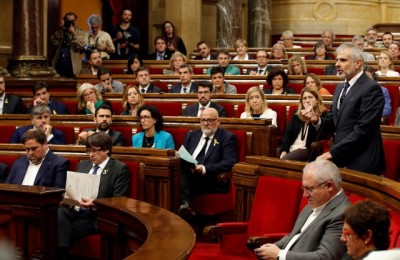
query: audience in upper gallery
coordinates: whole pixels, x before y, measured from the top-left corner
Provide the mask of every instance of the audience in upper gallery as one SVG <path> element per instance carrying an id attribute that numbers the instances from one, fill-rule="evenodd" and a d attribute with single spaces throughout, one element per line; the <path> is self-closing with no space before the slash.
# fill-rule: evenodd
<path id="1" fill-rule="evenodd" d="M 290 94 L 295 94 L 295 93 L 294 89 L 286 87 L 288 86 L 289 80 L 288 75 L 282 70 L 277 70 L 270 72 L 267 77 L 267 81 L 269 88 L 264 89 L 264 93 L 267 94 L 283 95 Z"/>
<path id="2" fill-rule="evenodd" d="M 378 69 L 375 73 L 379 76 L 393 77 L 397 77 L 400 76 L 398 72 L 393 69 L 393 59 L 391 55 L 388 50 L 384 50 L 380 52 L 378 59 Z"/>
<path id="3" fill-rule="evenodd" d="M 271 51 L 271 59 L 273 60 L 277 60 L 288 59 L 288 56 L 285 48 L 282 44 L 278 43 L 277 43 L 273 45 Z"/>
<path id="4" fill-rule="evenodd" d="M 240 75 L 240 69 L 230 64 L 231 58 L 229 54 L 229 51 L 225 49 L 221 49 L 218 54 L 217 57 L 218 63 L 220 67 L 224 68 L 226 76 L 227 75 Z M 207 74 L 210 75 L 210 72 L 211 68 L 210 68 L 207 70 Z"/>
<path id="5" fill-rule="evenodd" d="M 197 92 L 197 88 L 196 83 L 192 82 L 193 70 L 191 66 L 187 64 L 181 64 L 178 70 L 180 82 L 179 84 L 172 86 L 172 87 L 170 91 L 172 93 L 183 93 L 181 94 L 190 93 L 195 93 Z"/>
<path id="6" fill-rule="evenodd" d="M 195 58 L 197 60 L 217 60 L 217 58 L 215 55 L 211 54 L 211 51 L 209 47 L 205 41 L 201 41 L 197 43 L 197 49 L 200 54 L 201 55 Z"/>
<path id="7" fill-rule="evenodd" d="M 196 213 L 190 208 L 190 204 L 194 198 L 202 194 L 227 193 L 231 184 L 229 179 L 226 174 L 231 171 L 233 166 L 237 161 L 236 136 L 230 132 L 220 127 L 220 120 L 217 109 L 212 108 L 206 108 L 200 116 L 199 122 L 200 128 L 186 133 L 184 140 L 184 146 L 197 162 L 196 164 L 181 159 L 180 190 L 180 204 L 179 214 L 182 218 L 193 217 Z"/>
<path id="8" fill-rule="evenodd" d="M 80 72 L 80 74 L 89 74 L 98 76 L 97 75 L 98 70 L 102 65 L 102 60 L 100 54 L 97 50 L 93 50 L 89 55 L 89 59 L 88 62 L 90 63 L 85 65 Z"/>
<path id="9" fill-rule="evenodd" d="M 394 125 L 398 127 L 400 127 L 400 107 L 398 107 L 396 113 L 396 115 Z"/>
<path id="10" fill-rule="evenodd" d="M 163 117 L 159 110 L 155 106 L 143 105 L 138 109 L 137 114 L 137 118 L 141 127 L 143 131 L 136 134 L 132 136 L 132 143 L 133 147 L 144 148 L 176 149 L 173 138 L 171 134 L 162 130 L 163 126 Z"/>
<path id="11" fill-rule="evenodd" d="M 271 119 L 272 121 L 271 125 L 277 127 L 277 113 L 273 110 L 268 107 L 267 101 L 264 93 L 258 86 L 254 86 L 249 88 L 246 94 L 245 101 L 245 111 L 241 113 L 240 118 L 249 118 L 258 119 L 262 118 L 267 119 Z"/>
<path id="12" fill-rule="evenodd" d="M 17 128 L 12 135 L 8 143 L 23 143 L 23 136 L 28 130 L 35 129 L 39 130 L 45 133 L 46 141 L 49 144 L 59 144 L 57 145 L 65 144 L 64 133 L 60 130 L 53 128 L 50 122 L 50 118 L 51 114 L 50 109 L 47 105 L 43 105 L 39 104 L 34 107 L 31 111 L 31 125 L 23 126 Z"/>
<path id="13" fill-rule="evenodd" d="M 302 47 L 298 45 L 294 45 L 293 42 L 294 40 L 292 31 L 287 30 L 289 31 L 283 31 L 281 38 L 281 42 L 286 49 L 291 48 L 300 48 Z"/>
<path id="14" fill-rule="evenodd" d="M 94 50 L 96 50 L 100 52 L 101 59 L 109 59 L 111 54 L 115 53 L 115 48 L 112 40 L 110 35 L 106 32 L 101 30 L 102 24 L 102 18 L 97 15 L 91 15 L 88 19 L 88 23 L 90 30 L 89 32 L 86 32 L 86 36 L 84 37 L 85 43 L 85 54 L 89 54 Z M 83 58 L 86 60 L 88 55 Z"/>
<path id="15" fill-rule="evenodd" d="M 226 82 L 225 83 L 224 73 L 224 69 L 220 67 L 213 67 L 210 72 L 211 76 L 211 83 L 213 84 L 213 88 L 212 93 L 219 94 L 237 94 L 237 90 L 236 86 L 231 85 Z"/>
<path id="16" fill-rule="evenodd" d="M 306 165 L 303 170 L 302 181 L 302 188 L 304 199 L 308 202 L 299 215 L 295 223 L 291 232 L 275 243 L 267 243 L 256 249 L 254 251 L 258 259 L 302 259 L 318 259 L 323 260 L 328 259 L 332 260 L 340 259 L 346 251 L 346 247 L 340 240 L 340 236 L 343 224 L 342 216 L 347 206 L 351 204 L 342 188 L 342 180 L 339 169 L 333 163 L 328 160 L 317 160 Z"/>
<path id="17" fill-rule="evenodd" d="M 166 70 L 165 73 L 165 74 L 170 75 L 179 75 L 179 67 L 187 62 L 187 59 L 185 55 L 178 51 L 177 51 L 173 53 L 169 61 L 169 66 L 170 70 Z"/>
<path id="18" fill-rule="evenodd" d="M 5 82 L 5 78 L 0 73 L 0 114 L 22 114 L 26 113 L 26 110 L 21 98 L 15 95 L 9 94 L 5 92 L 5 86 L 6 86 Z"/>
<path id="19" fill-rule="evenodd" d="M 136 85 L 127 85 L 129 86 L 125 87 L 124 92 L 122 98 L 122 105 L 124 110 L 122 111 L 121 115 L 126 115 L 135 116 L 137 115 L 137 111 L 144 103 L 143 95 L 142 94 L 139 89 Z"/>
<path id="20" fill-rule="evenodd" d="M 84 44 L 85 31 L 79 29 L 76 25 L 77 15 L 73 12 L 67 12 L 59 24 L 59 28 L 51 35 L 50 42 L 53 46 L 57 46 L 57 50 L 54 56 L 52 61 L 52 65 L 60 76 L 72 78 L 81 71 L 82 68 L 81 55 L 80 51 L 84 48 Z"/>
<path id="21" fill-rule="evenodd" d="M 165 40 L 160 36 L 159 36 L 155 38 L 154 43 L 155 48 L 155 52 L 151 53 L 147 58 L 149 60 L 169 60 L 173 52 L 170 51 L 167 47 Z"/>
<path id="22" fill-rule="evenodd" d="M 139 68 L 143 66 L 143 62 L 140 56 L 136 54 L 133 54 L 128 60 L 126 73 L 129 74 L 134 74 L 136 77 L 136 73 Z"/>
<path id="23" fill-rule="evenodd" d="M 327 54 L 327 51 L 323 41 L 319 41 L 313 46 L 314 55 L 306 55 L 305 58 L 307 60 L 333 60 L 333 58 L 331 55 Z"/>
<path id="24" fill-rule="evenodd" d="M 323 42 L 326 49 L 329 48 L 333 48 L 333 43 L 335 39 L 335 35 L 333 31 L 329 29 L 325 29 L 321 34 L 321 37 Z"/>
<path id="25" fill-rule="evenodd" d="M 378 42 L 377 43 L 378 35 L 377 30 L 374 28 L 368 28 L 366 32 L 365 39 L 366 41 L 364 45 L 365 48 L 384 48 L 384 45 Z"/>
<path id="26" fill-rule="evenodd" d="M 371 61 L 375 60 L 375 59 L 374 55 L 371 54 L 364 51 L 364 41 L 362 36 L 356 35 L 355 35 L 352 40 L 352 43 L 357 46 L 363 51 L 362 54 L 365 62 L 366 61 Z"/>
<path id="27" fill-rule="evenodd" d="M 399 60 L 400 53 L 399 48 L 400 44 L 398 42 L 394 42 L 389 46 L 388 50 L 392 56 L 393 60 Z"/>
<path id="28" fill-rule="evenodd" d="M 113 80 L 111 71 L 107 68 L 103 67 L 99 67 L 97 74 L 97 78 L 101 81 L 97 84 L 95 86 L 99 91 L 99 92 L 103 94 L 106 93 L 123 93 L 123 89 L 124 89 L 123 83 L 117 80 Z"/>
<path id="29" fill-rule="evenodd" d="M 68 114 L 68 109 L 66 105 L 60 102 L 51 99 L 50 96 L 49 87 L 47 83 L 43 81 L 39 81 L 41 82 L 36 82 L 32 88 L 32 90 L 34 98 L 33 103 L 33 107 L 40 104 L 48 106 L 51 114 Z"/>
<path id="30" fill-rule="evenodd" d="M 389 48 L 390 44 L 394 42 L 394 37 L 392 33 L 390 32 L 384 32 L 382 38 L 384 47 L 387 48 Z"/>
<path id="31" fill-rule="evenodd" d="M 183 112 L 183 116 L 200 117 L 200 116 L 205 109 L 210 107 L 215 109 L 218 111 L 219 117 L 225 117 L 225 108 L 211 101 L 212 93 L 213 86 L 211 82 L 205 81 L 201 81 L 196 84 L 198 85 L 197 86 L 198 102 L 194 104 L 186 106 L 186 107 Z"/>
<path id="32" fill-rule="evenodd" d="M 257 68 L 248 70 L 248 74 L 251 75 L 268 75 L 268 74 L 271 69 L 272 68 L 267 65 L 268 63 L 268 54 L 266 50 L 258 50 L 256 54 L 256 58 Z"/>
<path id="33" fill-rule="evenodd" d="M 145 93 L 158 93 L 162 92 L 161 88 L 157 86 L 150 83 L 151 79 L 150 74 L 148 67 L 143 66 L 138 69 L 136 74 L 136 78 L 139 89 L 142 94 Z"/>
<path id="34" fill-rule="evenodd" d="M 321 82 L 319 78 L 316 74 L 312 73 L 308 73 L 304 79 L 303 84 L 303 88 L 308 87 L 316 89 L 321 96 L 324 95 L 333 95 L 325 88 L 323 88 Z"/>
<path id="35" fill-rule="evenodd" d="M 307 69 L 306 62 L 301 57 L 297 55 L 294 55 L 289 59 L 288 64 L 288 75 L 303 75 L 307 74 Z"/>
<path id="36" fill-rule="evenodd" d="M 115 53 L 111 56 L 113 60 L 114 59 L 127 59 L 131 58 L 134 54 L 139 52 L 140 44 L 140 32 L 135 26 L 131 24 L 132 18 L 132 11 L 128 9 L 124 9 L 121 14 L 121 23 L 114 26 L 111 35 L 114 44 L 116 49 Z"/>
<path id="37" fill-rule="evenodd" d="M 322 101 L 322 99 L 315 88 L 305 87 L 301 91 L 297 109 L 293 114 L 286 128 L 282 144 L 280 150 L 280 158 L 290 160 L 307 161 L 314 160 L 321 152 L 318 142 L 326 137 L 320 133 L 323 128 L 317 129 L 311 125 L 311 122 L 304 117 L 304 113 L 306 113 L 307 109 L 311 109 L 320 116 L 324 117 L 327 113 Z"/>
<path id="38" fill-rule="evenodd" d="M 85 145 L 87 141 L 88 137 L 97 132 L 103 132 L 107 134 L 111 138 L 113 146 L 123 146 L 125 142 L 124 138 L 121 132 L 117 131 L 111 129 L 112 121 L 112 116 L 113 112 L 110 106 L 106 104 L 103 104 L 96 109 L 94 115 L 94 121 L 96 124 L 96 128 L 87 128 L 82 131 L 78 136 L 77 143 L 81 145 Z"/>
<path id="39" fill-rule="evenodd" d="M 30 129 L 23 134 L 21 143 L 22 142 L 26 151 L 26 155 L 19 158 L 20 159 L 15 160 L 5 183 L 14 184 L 34 186 L 41 186 L 61 188 L 65 189 L 66 181 L 66 177 L 70 164 L 70 162 L 64 158 L 55 154 L 49 149 L 46 135 L 44 131 L 36 129 Z"/>
<path id="40" fill-rule="evenodd" d="M 373 201 L 360 201 L 352 205 L 348 206 L 343 215 L 344 224 L 342 229 L 341 240 L 347 247 L 347 251 L 341 259 L 343 260 L 362 259 L 366 258 L 371 252 L 381 250 L 387 250 L 390 243 L 390 229 L 391 217 L 388 209 L 385 207 Z"/>
<path id="41" fill-rule="evenodd" d="M 96 109 L 102 105 L 104 103 L 105 103 L 111 106 L 111 104 L 107 101 L 103 101 L 102 95 L 101 94 L 94 85 L 93 85 L 89 83 L 84 83 L 78 88 L 77 92 L 78 112 L 78 114 L 94 114 Z"/>
<path id="42" fill-rule="evenodd" d="M 388 89 L 382 86 L 381 87 L 384 96 L 385 104 L 383 110 L 382 117 L 385 117 L 390 115 L 392 111 L 391 100 Z M 375 72 L 374 68 L 371 66 L 364 66 L 364 71 L 368 77 L 378 82 L 378 76 Z M 384 118 L 382 118 L 381 123 L 385 122 Z"/>
<path id="43" fill-rule="evenodd" d="M 168 50 L 173 53 L 173 52 L 178 51 L 185 55 L 187 54 L 187 51 L 184 43 L 181 37 L 177 36 L 175 32 L 175 28 L 171 21 L 166 21 L 161 25 L 162 31 L 162 36 L 165 41 Z"/>
<path id="44" fill-rule="evenodd" d="M 239 61 L 249 60 L 254 59 L 247 53 L 248 49 L 248 45 L 246 40 L 242 39 L 237 39 L 234 46 L 237 53 L 237 55 L 232 60 Z"/>

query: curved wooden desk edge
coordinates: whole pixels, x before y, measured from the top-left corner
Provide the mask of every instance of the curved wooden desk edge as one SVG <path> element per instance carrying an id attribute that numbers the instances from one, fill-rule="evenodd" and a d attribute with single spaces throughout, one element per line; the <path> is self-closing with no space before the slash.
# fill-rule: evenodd
<path id="1" fill-rule="evenodd" d="M 134 253 L 123 259 L 187 259 L 193 249 L 196 239 L 195 233 L 187 222 L 178 216 L 171 212 L 153 205 L 145 202 L 123 197 L 108 198 L 100 199 L 95 201 L 97 208 L 99 219 L 104 219 L 129 228 L 138 228 L 143 230 L 138 230 L 138 236 L 141 232 L 144 237 L 139 237 L 145 243 Z M 101 232 L 101 224 L 99 228 Z"/>

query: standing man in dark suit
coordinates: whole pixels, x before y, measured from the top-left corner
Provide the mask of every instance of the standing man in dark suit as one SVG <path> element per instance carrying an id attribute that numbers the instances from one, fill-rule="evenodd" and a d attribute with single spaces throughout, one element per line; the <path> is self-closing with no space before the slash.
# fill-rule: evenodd
<path id="1" fill-rule="evenodd" d="M 33 129 L 26 132 L 23 137 L 23 142 L 27 155 L 20 158 L 15 161 L 7 178 L 5 183 L 35 186 L 41 186 L 65 188 L 66 180 L 66 174 L 70 165 L 69 161 L 61 157 L 56 155 L 48 149 L 45 132 Z"/>
<path id="2" fill-rule="evenodd" d="M 215 55 L 211 54 L 211 51 L 209 47 L 205 41 L 201 41 L 197 43 L 197 47 L 198 51 L 200 54 L 200 56 L 196 57 L 196 60 L 217 60 L 217 58 Z"/>
<path id="3" fill-rule="evenodd" d="M 160 36 L 159 36 L 155 38 L 154 43 L 155 48 L 155 52 L 150 54 L 148 57 L 149 60 L 169 60 L 172 54 L 172 53 L 167 47 L 165 40 Z"/>
<path id="4" fill-rule="evenodd" d="M 26 111 L 25 106 L 24 106 L 20 97 L 10 94 L 5 93 L 5 81 L 4 76 L 0 75 L 0 114 L 22 114 L 26 113 Z"/>
<path id="5" fill-rule="evenodd" d="M 89 137 L 96 132 L 103 132 L 109 135 L 112 141 L 112 146 L 123 146 L 125 142 L 122 132 L 112 130 L 110 129 L 112 122 L 112 111 L 110 107 L 106 104 L 102 104 L 102 105 L 98 107 L 95 111 L 94 118 L 95 124 L 96 122 L 97 128 L 95 129 L 84 129 L 78 136 L 78 144 L 84 145 Z"/>
<path id="6" fill-rule="evenodd" d="M 327 152 L 316 158 L 318 159 L 331 159 L 339 167 L 345 167 L 350 169 L 380 175 L 385 168 L 385 163 L 383 146 L 380 128 L 381 117 L 384 105 L 384 97 L 379 84 L 367 76 L 363 71 L 363 52 L 359 47 L 349 43 L 345 43 L 338 47 L 336 51 L 337 60 L 336 64 L 338 76 L 346 81 L 336 87 L 330 111 L 326 117 L 319 118 L 313 111 L 304 111 L 305 116 L 309 118 L 317 128 L 322 126 L 328 131 L 335 132 L 334 143 Z"/>
<path id="7" fill-rule="evenodd" d="M 180 215 L 194 214 L 190 208 L 190 201 L 196 196 L 201 194 L 216 193 L 224 193 L 228 192 L 229 182 L 222 182 L 218 180 L 218 175 L 223 173 L 230 172 L 237 159 L 236 142 L 236 136 L 228 131 L 219 127 L 220 121 L 217 110 L 213 108 L 206 108 L 200 116 L 200 123 L 201 129 L 191 131 L 186 134 L 184 142 L 184 146 L 189 153 L 197 160 L 198 164 L 195 165 L 182 160 L 181 169 L 181 191 L 180 198 L 181 202 L 180 211 Z"/>
<path id="8" fill-rule="evenodd" d="M 350 203 L 341 186 L 342 181 L 339 170 L 333 163 L 327 160 L 320 160 L 308 164 L 303 170 L 302 184 L 303 196 L 308 199 L 308 203 L 299 215 L 291 232 L 280 240 L 273 244 L 268 243 L 254 250 L 255 254 L 261 259 L 342 259 L 342 255 L 346 252 L 346 247 L 340 240 L 343 224 L 342 216 L 346 208 Z"/>
<path id="9" fill-rule="evenodd" d="M 50 112 L 52 114 L 69 114 L 68 110 L 66 105 L 60 102 L 52 100 L 50 97 L 49 87 L 46 82 L 41 81 L 34 84 L 33 88 L 32 86 L 32 91 L 34 96 L 33 107 L 37 105 L 45 105 L 49 106 Z"/>
<path id="10" fill-rule="evenodd" d="M 150 78 L 150 73 L 148 68 L 144 66 L 143 66 L 139 68 L 136 73 L 136 78 L 138 85 L 139 89 L 143 94 L 146 93 L 158 93 L 162 92 L 161 88 L 157 86 L 150 83 L 151 77 Z"/>
<path id="11" fill-rule="evenodd" d="M 120 161 L 111 158 L 112 148 L 111 138 L 106 134 L 101 132 L 92 134 L 87 140 L 86 145 L 87 150 L 90 160 L 81 161 L 78 165 L 76 171 L 85 174 L 93 174 L 100 175 L 100 182 L 97 199 L 103 198 L 114 197 L 127 196 L 129 188 L 130 178 L 128 167 Z M 96 206 L 93 199 L 85 198 L 81 198 L 79 201 L 80 206 L 74 206 L 70 207 L 63 204 L 58 210 L 58 239 L 60 259 L 68 259 L 68 252 L 73 242 L 88 235 L 97 233 L 97 221 Z"/>
<path id="12" fill-rule="evenodd" d="M 50 110 L 49 106 L 45 105 L 36 105 L 31 111 L 31 117 L 32 125 L 24 126 L 17 128 L 11 137 L 9 143 L 23 143 L 23 137 L 26 131 L 33 129 L 36 129 L 44 132 L 48 144 L 65 144 L 64 134 L 62 131 L 52 127 L 50 123 Z"/>
<path id="13" fill-rule="evenodd" d="M 257 51 L 256 56 L 257 68 L 249 70 L 248 73 L 250 75 L 267 75 L 271 68 L 267 66 L 268 62 L 268 54 L 266 50 L 262 49 Z"/>
<path id="14" fill-rule="evenodd" d="M 173 93 L 180 93 L 184 94 L 189 93 L 193 93 L 197 92 L 197 88 L 195 83 L 193 81 L 192 83 L 193 70 L 191 66 L 187 64 L 181 64 L 178 70 L 180 81 L 180 83 L 172 87 L 170 92 Z"/>
<path id="15" fill-rule="evenodd" d="M 197 92 L 199 101 L 200 102 L 195 104 L 186 106 L 186 107 L 183 112 L 183 116 L 200 117 L 201 114 L 205 109 L 210 107 L 216 109 L 218 113 L 219 117 L 225 117 L 225 109 L 221 106 L 211 101 L 212 93 L 213 86 L 211 82 L 205 81 L 200 81 L 197 85 Z"/>

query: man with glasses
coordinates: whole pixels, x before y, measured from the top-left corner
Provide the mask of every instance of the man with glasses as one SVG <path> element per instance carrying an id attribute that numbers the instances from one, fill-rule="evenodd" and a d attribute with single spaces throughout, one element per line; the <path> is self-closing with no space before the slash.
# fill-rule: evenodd
<path id="1" fill-rule="evenodd" d="M 96 132 L 103 132 L 109 135 L 112 141 L 112 146 L 123 146 L 125 142 L 122 132 L 112 130 L 110 129 L 112 122 L 112 112 L 111 107 L 106 104 L 103 104 L 97 108 L 94 115 L 94 120 L 97 126 L 94 130 L 93 128 L 88 129 L 84 129 L 78 136 L 78 144 L 84 145 L 89 137 Z"/>
<path id="2" fill-rule="evenodd" d="M 211 82 L 205 81 L 200 81 L 197 85 L 197 90 L 198 98 L 199 102 L 195 104 L 186 106 L 186 107 L 183 112 L 183 116 L 200 117 L 200 116 L 205 109 L 210 107 L 215 109 L 218 113 L 219 117 L 225 117 L 225 109 L 221 106 L 211 101 L 213 86 Z"/>
<path id="3" fill-rule="evenodd" d="M 111 158 L 112 150 L 112 142 L 110 137 L 106 133 L 99 132 L 91 135 L 87 140 L 86 144 L 87 152 L 90 160 L 79 161 L 76 171 L 83 174 L 89 174 L 100 175 L 100 182 L 97 199 L 103 198 L 114 197 L 127 196 L 129 188 L 130 176 L 127 165 L 115 159 Z M 69 206 L 64 204 L 58 210 L 58 240 L 60 259 L 68 259 L 68 253 L 69 249 L 74 242 L 89 235 L 97 233 L 97 221 L 96 206 L 93 199 L 85 198 L 79 200 L 79 206 Z"/>
<path id="4" fill-rule="evenodd" d="M 100 81 L 101 82 L 95 85 L 95 86 L 99 91 L 101 94 L 108 93 L 121 93 L 122 95 L 124 88 L 123 83 L 117 80 L 113 80 L 112 78 L 112 74 L 110 70 L 104 67 L 100 67 L 97 73 L 97 77 Z"/>
<path id="5" fill-rule="evenodd" d="M 14 184 L 19 184 L 33 186 L 45 186 L 50 187 L 65 188 L 66 180 L 66 175 L 70 165 L 70 162 L 62 157 L 56 155 L 51 151 L 49 150 L 46 136 L 43 131 L 36 129 L 32 129 L 25 132 L 23 136 L 23 143 L 26 151 L 26 155 L 16 160 L 13 165 L 5 183 Z"/>
<path id="6" fill-rule="evenodd" d="M 302 211 L 296 221 L 292 231 L 287 235 L 274 244 L 268 243 L 254 250 L 255 254 L 261 259 L 277 259 L 281 260 L 290 259 L 341 259 L 346 250 L 345 246 L 340 240 L 343 223 L 342 216 L 346 208 L 350 203 L 341 186 L 342 181 L 339 170 L 333 163 L 327 160 L 319 160 L 308 164 L 303 170 L 302 183 L 303 195 L 309 202 Z"/>
<path id="7" fill-rule="evenodd" d="M 223 181 L 219 179 L 220 174 L 230 172 L 233 166 L 236 162 L 237 155 L 236 146 L 236 136 L 224 129 L 219 128 L 220 122 L 217 109 L 212 108 L 206 108 L 200 116 L 200 125 L 201 129 L 191 131 L 186 134 L 184 142 L 184 146 L 189 153 L 199 162 L 195 165 L 191 163 L 181 160 L 181 192 L 180 196 L 181 204 L 179 213 L 183 217 L 189 217 L 195 214 L 190 207 L 190 202 L 194 197 L 202 194 L 217 193 L 227 193 L 230 184 L 229 181 Z"/>
<path id="8" fill-rule="evenodd" d="M 256 54 L 256 56 L 257 68 L 248 71 L 249 76 L 250 75 L 268 75 L 268 73 L 270 69 L 271 68 L 267 66 L 268 60 L 268 54 L 266 50 L 258 50 Z"/>

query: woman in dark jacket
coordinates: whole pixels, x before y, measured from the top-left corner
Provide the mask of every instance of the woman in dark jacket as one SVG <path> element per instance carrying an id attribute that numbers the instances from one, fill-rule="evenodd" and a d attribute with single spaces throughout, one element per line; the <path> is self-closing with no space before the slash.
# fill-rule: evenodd
<path id="1" fill-rule="evenodd" d="M 162 25 L 162 36 L 165 41 L 168 50 L 172 52 L 178 51 L 184 54 L 184 55 L 188 54 L 184 43 L 181 37 L 177 36 L 175 33 L 175 28 L 173 24 L 169 21 L 165 21 Z"/>

